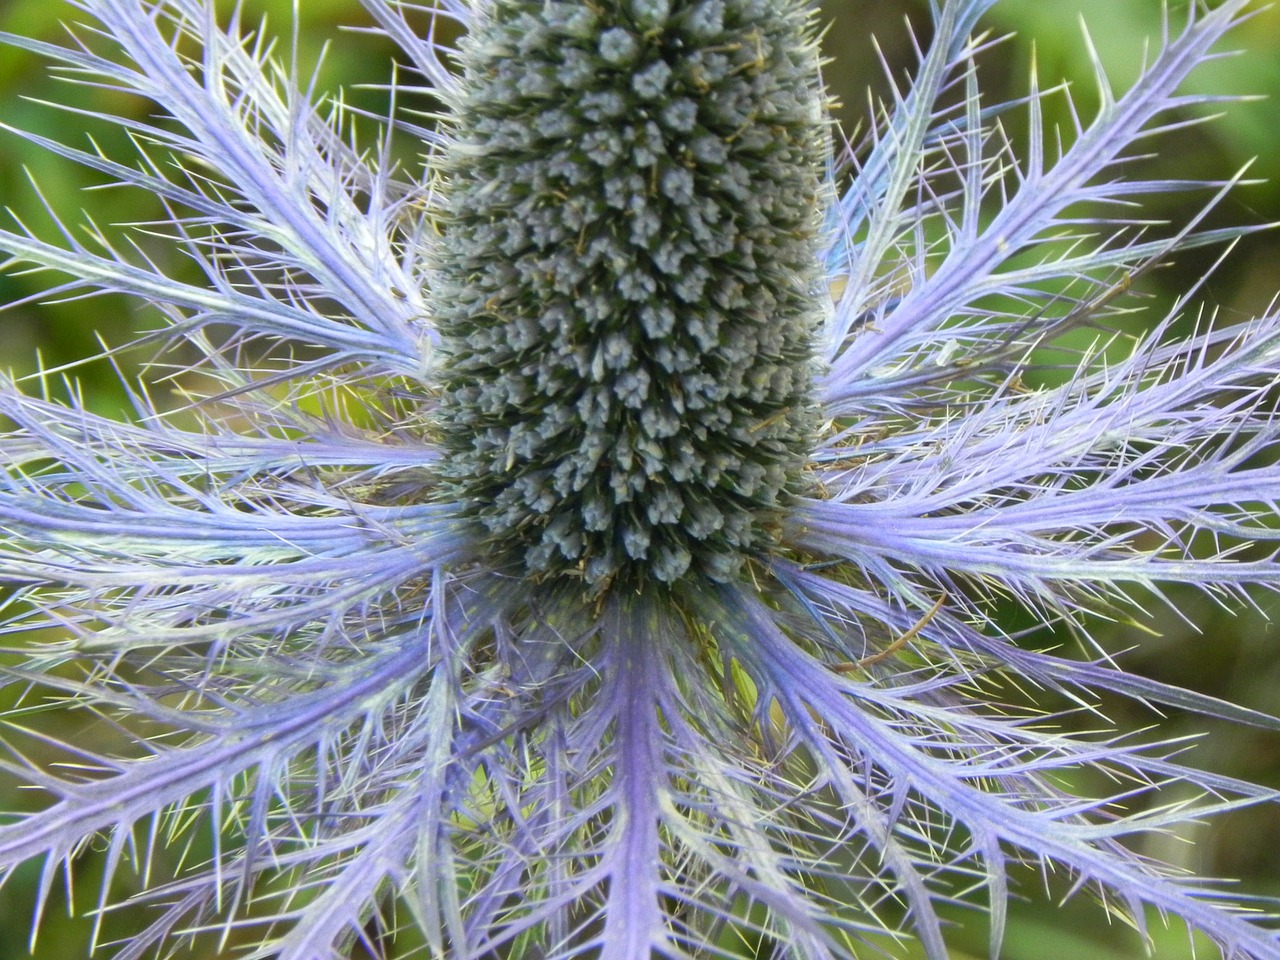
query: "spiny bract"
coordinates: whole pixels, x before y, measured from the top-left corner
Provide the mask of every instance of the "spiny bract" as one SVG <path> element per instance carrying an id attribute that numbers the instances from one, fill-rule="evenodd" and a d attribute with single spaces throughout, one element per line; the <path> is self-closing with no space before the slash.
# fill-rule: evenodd
<path id="1" fill-rule="evenodd" d="M 718 580 L 731 578 L 798 472 L 813 435 L 811 345 L 819 321 L 817 243 L 826 138 L 809 9 L 797 0 L 627 0 L 600 4 L 498 1 L 488 5 L 462 50 L 464 78 L 451 102 L 456 119 L 445 161 L 443 238 L 433 296 L 447 353 L 441 414 L 451 495 L 469 504 L 490 535 L 491 550 L 512 556 L 529 571 L 580 574 L 589 583 L 679 579 L 689 568 Z"/>
<path id="2" fill-rule="evenodd" d="M 1177 249 L 1235 240 L 1241 230 L 1157 227 L 1142 204 L 1193 184 L 1145 179 L 1128 160 L 1217 100 L 1178 93 L 1188 74 L 1247 13 L 1248 0 L 1187 4 L 1122 93 L 1099 70 L 1100 110 L 1071 137 L 1046 128 L 1038 86 L 1017 104 L 985 103 L 977 78 L 987 0 L 937 0 L 911 86 L 874 115 L 865 143 L 831 160 L 807 12 L 799 0 L 363 3 L 402 65 L 385 118 L 326 105 L 240 16 L 249 5 L 199 0 L 71 0 L 73 42 L 19 40 L 128 115 L 76 121 L 119 126 L 114 140 L 25 136 L 153 205 L 116 229 L 0 230 L 15 283 L 47 270 L 54 299 L 111 291 L 146 302 L 161 362 L 143 370 L 134 416 L 114 420 L 53 383 L 0 383 L 0 574 L 9 586 L 3 629 L 22 638 L 0 663 L 16 711 L 3 731 L 2 786 L 35 787 L 0 829 L 0 873 L 13 893 L 32 869 L 37 927 L 66 868 L 81 902 L 97 897 L 93 942 L 117 960 L 242 953 L 259 960 L 425 957 L 455 960 L 683 960 L 749 955 L 802 960 L 869 959 L 910 939 L 929 960 L 946 960 L 951 905 L 980 905 L 1000 957 L 1012 881 L 1040 869 L 1056 893 L 1090 889 L 1142 933 L 1149 910 L 1180 918 L 1236 960 L 1280 958 L 1273 908 L 1154 861 L 1142 837 L 1278 797 L 1265 787 L 1196 768 L 1173 738 L 1113 736 L 1061 711 L 1107 704 L 1188 711 L 1277 733 L 1278 718 L 1126 672 L 1100 643 L 1083 659 L 1050 647 L 1059 624 L 1087 643 L 1096 612 L 1126 623 L 1171 583 L 1248 603 L 1279 586 L 1280 314 L 1232 327 L 1169 315 L 1141 329 L 1125 298 L 1132 279 Z M 94 721 L 70 736 L 46 701 L 59 700 Z M 448 17 L 470 33 L 460 53 L 444 42 Z M 1045 632 L 1011 636 L 1009 609 Z"/>

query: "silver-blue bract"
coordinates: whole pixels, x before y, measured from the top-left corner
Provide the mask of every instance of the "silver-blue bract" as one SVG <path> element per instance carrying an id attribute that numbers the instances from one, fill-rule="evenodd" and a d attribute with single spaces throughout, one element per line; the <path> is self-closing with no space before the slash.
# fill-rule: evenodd
<path id="1" fill-rule="evenodd" d="M 140 155 L 108 157 L 77 139 L 32 141 L 165 202 L 172 219 L 141 230 L 182 250 L 201 276 L 170 276 L 128 244 L 0 231 L 11 269 L 49 270 L 53 296 L 108 290 L 135 296 L 174 346 L 145 376 L 175 378 L 192 403 L 168 413 L 137 390 L 138 417 L 124 423 L 3 383 L 0 573 L 13 587 L 7 630 L 35 635 L 2 676 L 27 694 L 5 737 L 4 777 L 37 788 L 44 807 L 0 825 L 0 872 L 38 869 L 41 914 L 62 871 L 95 846 L 106 871 L 99 905 L 142 903 L 136 936 L 100 948 L 114 958 L 178 955 L 189 939 L 219 953 L 298 960 L 375 956 L 636 960 L 715 957 L 863 958 L 908 937 L 932 960 L 948 956 L 941 908 L 968 899 L 985 908 L 998 957 L 1013 878 L 1035 863 L 1097 893 L 1141 930 L 1151 907 L 1184 920 L 1234 958 L 1280 958 L 1273 909 L 1147 859 L 1133 838 L 1277 796 L 1261 787 L 1197 769 L 1171 745 L 1083 731 L 1052 712 L 1112 695 L 1278 731 L 1280 719 L 1012 638 L 991 615 L 999 598 L 1046 624 L 1087 628 L 1093 610 L 1132 616 L 1168 582 L 1242 600 L 1278 585 L 1280 314 L 1174 338 L 1176 315 L 1083 356 L 1065 379 L 1037 378 L 1038 348 L 1082 327 L 1114 325 L 1130 279 L 1176 249 L 1230 240 L 1239 230 L 1143 233 L 1130 204 L 1189 183 L 1123 179 L 1118 160 L 1210 99 L 1177 92 L 1248 8 L 1246 0 L 1189 7 L 1124 94 L 1104 90 L 1100 111 L 1059 152 L 1035 87 L 1021 106 L 982 103 L 970 37 L 993 0 L 939 0 L 912 89 L 878 120 L 866 149 L 827 167 L 804 10 L 792 0 L 607 0 L 567 5 L 502 0 L 362 1 L 412 72 L 366 144 L 347 123 L 213 0 L 73 0 L 79 44 L 13 39 L 85 80 L 149 101 L 126 126 Z M 555 474 L 624 457 L 635 456 L 600 514 Z M 91 740 L 56 742 L 41 698 L 60 698 L 103 718 Z M 679 390 L 686 406 L 650 471 L 636 440 Z M 435 29 L 450 19 L 476 31 L 458 58 Z M 1031 146 L 1017 161 L 1001 125 L 1011 113 L 1026 125 Z M 699 377 L 724 437 L 688 413 Z M 513 437 L 564 421 L 556 444 L 520 446 Z M 459 112 L 438 128 L 421 121 L 442 103 Z M 766 135 L 765 109 L 783 111 L 778 140 Z M 691 57 L 719 65 L 698 83 Z M 707 470 L 728 449 L 723 484 Z"/>

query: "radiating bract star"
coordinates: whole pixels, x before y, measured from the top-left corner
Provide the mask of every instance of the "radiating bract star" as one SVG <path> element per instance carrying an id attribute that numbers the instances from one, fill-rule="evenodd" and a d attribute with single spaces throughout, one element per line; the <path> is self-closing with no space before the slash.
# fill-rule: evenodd
<path id="1" fill-rule="evenodd" d="M 137 152 L 112 157 L 76 136 L 30 141 L 164 202 L 168 219 L 113 231 L 3 232 L 10 269 L 48 272 L 50 299 L 117 291 L 146 304 L 153 360 L 134 389 L 136 416 L 115 421 L 21 383 L 3 384 L 0 574 L 12 585 L 7 632 L 33 635 L 3 674 L 23 694 L 7 731 L 6 775 L 43 799 L 0 828 L 0 871 L 37 865 L 37 925 L 62 871 L 100 851 L 100 918 L 125 899 L 145 908 L 127 940 L 100 930 L 96 949 L 113 958 L 167 957 L 209 937 L 219 954 L 303 960 L 356 957 L 524 958 L 863 957 L 913 941 L 932 960 L 948 957 L 942 916 L 954 902 L 983 908 L 998 957 L 1012 882 L 1031 865 L 1067 878 L 1144 932 L 1149 909 L 1183 920 L 1234 958 L 1280 958 L 1271 909 L 1144 857 L 1134 840 L 1276 794 L 1193 766 L 1180 747 L 1070 716 L 1112 695 L 1277 731 L 1280 720 L 1128 672 L 1088 638 L 1094 614 L 1136 618 L 1173 583 L 1242 601 L 1280 583 L 1275 377 L 1280 376 L 1280 314 L 1225 326 L 1183 305 L 1150 323 L 1128 312 L 1129 283 L 1178 248 L 1227 242 L 1243 231 L 1148 224 L 1137 203 L 1202 184 L 1124 178 L 1121 161 L 1213 99 L 1177 92 L 1249 6 L 1232 0 L 1173 21 L 1131 88 L 1114 93 L 1100 69 L 1101 109 L 1066 134 L 1047 128 L 1037 85 L 1020 104 L 984 104 L 976 80 L 987 0 L 938 0 L 912 85 L 878 111 L 862 144 L 848 147 L 827 116 L 813 12 L 803 0 L 439 0 L 439 6 L 362 0 L 402 59 L 389 116 L 351 119 L 233 13 L 204 0 L 72 0 L 66 46 L 10 37 L 72 78 L 147 101 L 146 118 L 119 118 Z M 40 731 L 51 698 L 100 718 L 84 744 Z M 185 261 L 167 272 L 142 253 L 161 239 Z M 1075 629 L 1086 655 L 1051 649 L 1054 629 Z M 1001 125 L 1011 116 L 1027 130 L 1020 156 Z M 1011 606 L 1045 634 L 1008 628 Z"/>

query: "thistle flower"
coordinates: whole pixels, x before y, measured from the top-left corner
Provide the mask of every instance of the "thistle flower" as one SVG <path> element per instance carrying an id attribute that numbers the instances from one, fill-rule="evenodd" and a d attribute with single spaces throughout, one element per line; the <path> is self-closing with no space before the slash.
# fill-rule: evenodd
<path id="1" fill-rule="evenodd" d="M 1175 250 L 1237 237 L 1193 223 L 1164 236 L 1129 211 L 1143 196 L 1193 185 L 1117 177 L 1133 144 L 1186 123 L 1181 81 L 1247 13 L 1247 0 L 1189 9 L 1126 92 L 1112 93 L 1054 157 L 1037 87 L 1021 105 L 984 105 L 977 90 L 978 20 L 994 0 L 939 0 L 914 82 L 859 148 L 840 150 L 825 116 L 811 14 L 801 0 L 439 0 L 439 7 L 363 0 L 418 79 L 400 83 L 372 148 L 243 26 L 204 0 L 72 0 L 92 21 L 67 48 L 12 37 L 82 80 L 149 100 L 151 120 L 123 120 L 139 152 L 133 161 L 28 134 L 54 153 L 164 199 L 169 220 L 142 228 L 182 249 L 201 277 L 171 276 L 138 251 L 15 230 L 0 233 L 11 266 L 58 274 L 53 295 L 122 291 L 151 306 L 164 352 L 144 376 L 170 378 L 188 402 L 160 410 L 141 386 L 127 423 L 5 383 L 0 572 L 12 586 L 7 631 L 34 636 L 4 680 L 24 693 L 6 734 L 5 774 L 38 790 L 44 805 L 0 827 L 0 872 L 39 863 L 39 915 L 59 875 L 100 849 L 99 922 L 122 897 L 150 907 L 144 926 L 101 950 L 117 958 L 164 956 L 201 937 L 256 957 L 618 958 L 733 956 L 746 943 L 792 958 L 873 956 L 899 936 L 944 959 L 943 906 L 971 901 L 987 907 L 992 957 L 999 955 L 1011 880 L 1025 863 L 1064 874 L 1144 933 L 1148 907 L 1184 920 L 1233 958 L 1280 957 L 1280 936 L 1266 911 L 1144 857 L 1133 839 L 1277 795 L 1189 764 L 1174 744 L 1080 731 L 1063 712 L 1113 695 L 1276 731 L 1276 718 L 1126 672 L 1102 650 L 1079 660 L 1001 625 L 997 601 L 1088 640 L 1094 615 L 1135 616 L 1170 583 L 1241 601 L 1280 583 L 1274 379 L 1280 374 L 1280 314 L 1233 326 L 1203 320 L 1178 339 L 1184 305 L 1144 329 L 1123 309 L 1130 280 Z M 50 696 L 101 718 L 94 743 L 59 741 L 39 724 Z M 1061 378 L 1062 337 L 1083 327 L 1124 333 L 1077 356 Z M 1015 109 L 1026 119 L 1031 148 L 1017 160 L 1001 123 Z M 456 51 L 437 39 L 445 19 L 466 29 Z M 411 174 L 402 141 L 426 157 Z"/>

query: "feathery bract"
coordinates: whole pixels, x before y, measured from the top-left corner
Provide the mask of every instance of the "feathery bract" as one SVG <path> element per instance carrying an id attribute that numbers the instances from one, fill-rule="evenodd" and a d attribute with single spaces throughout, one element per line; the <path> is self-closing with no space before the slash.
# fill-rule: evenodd
<path id="1" fill-rule="evenodd" d="M 99 848 L 101 922 L 125 895 L 148 909 L 127 939 L 97 938 L 106 957 L 170 956 L 207 937 L 219 954 L 302 960 L 364 956 L 642 960 L 762 953 L 795 958 L 873 957 L 899 937 L 944 960 L 944 907 L 961 901 L 985 907 L 998 956 L 1012 881 L 1028 863 L 1063 874 L 1144 931 L 1148 907 L 1182 919 L 1232 958 L 1280 958 L 1274 911 L 1145 858 L 1133 838 L 1276 797 L 1272 790 L 1199 769 L 1172 744 L 1086 731 L 1065 712 L 1112 695 L 1278 731 L 1280 719 L 1128 673 L 1105 654 L 1079 660 L 1002 625 L 998 604 L 1087 638 L 1092 615 L 1132 616 L 1174 582 L 1243 601 L 1278 586 L 1280 315 L 1184 330 L 1185 304 L 1151 324 L 1122 311 L 1130 280 L 1177 249 L 1229 241 L 1242 230 L 1149 229 L 1132 205 L 1193 184 L 1122 178 L 1127 153 L 1205 102 L 1178 89 L 1250 7 L 1246 0 L 1190 6 L 1123 94 L 1105 84 L 1100 111 L 1057 151 L 1035 87 L 1020 105 L 985 105 L 977 88 L 978 22 L 994 0 L 938 0 L 913 84 L 874 125 L 864 147 L 841 150 L 825 113 L 812 11 L 801 0 L 361 1 L 407 64 L 386 118 L 330 110 L 240 19 L 209 0 L 69 0 L 74 43 L 7 39 L 54 61 L 74 79 L 146 99 L 148 120 L 123 119 L 138 153 L 111 157 L 76 139 L 32 141 L 164 201 L 169 219 L 131 229 L 138 244 L 0 231 L 10 270 L 47 270 L 52 297 L 118 291 L 148 305 L 156 360 L 142 380 L 176 383 L 185 401 L 161 407 L 138 385 L 135 417 L 114 420 L 10 380 L 0 386 L 0 575 L 9 585 L 7 633 L 27 639 L 1 676 L 24 693 L 5 733 L 4 776 L 37 789 L 41 804 L 0 824 L 0 877 L 38 863 L 41 914 L 61 871 Z M 100 718 L 94 739 L 69 743 L 41 726 L 50 697 Z M 1071 355 L 1061 339 L 1083 328 L 1123 334 Z M 1031 147 L 1018 159 L 1001 125 L 1011 113 L 1027 125 Z M 145 255 L 157 242 L 185 255 L 178 270 Z M 440 39 L 451 21 L 467 35 L 454 50 Z"/>

